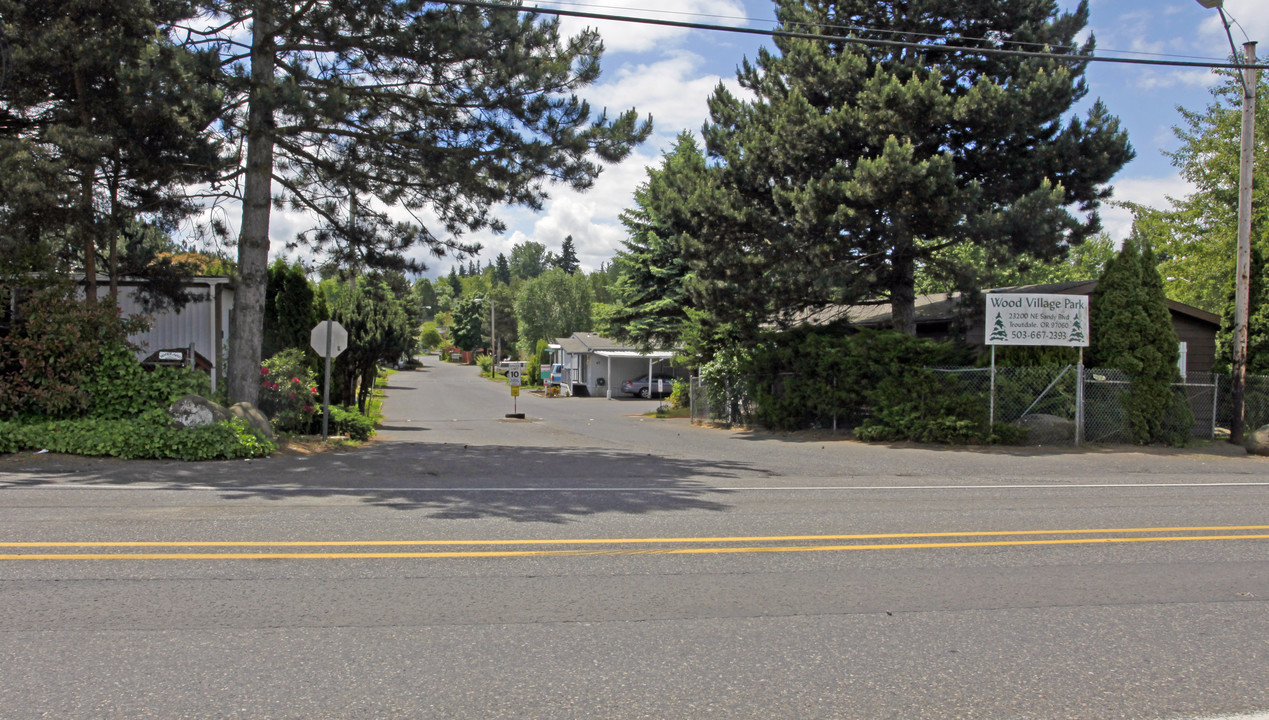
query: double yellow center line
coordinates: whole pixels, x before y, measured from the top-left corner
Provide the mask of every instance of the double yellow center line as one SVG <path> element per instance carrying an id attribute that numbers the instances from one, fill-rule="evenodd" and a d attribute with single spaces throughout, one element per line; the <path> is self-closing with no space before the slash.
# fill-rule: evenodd
<path id="1" fill-rule="evenodd" d="M 711 537 L 506 540 L 204 541 L 0 542 L 0 550 L 79 549 L 83 552 L 26 552 L 0 553 L 0 560 L 210 560 L 412 559 L 555 557 L 646 554 L 677 555 L 851 551 L 1044 546 L 1095 544 L 1269 540 L 1269 525 L 1188 527 L 862 534 Z M 128 552 L 128 550 L 182 549 L 182 552 Z M 301 548 L 327 548 L 325 552 L 289 550 Z M 457 548 L 446 550 L 403 549 L 434 547 Z M 212 549 L 216 552 L 190 552 L 199 548 Z M 340 551 L 336 548 L 363 548 L 358 551 Z M 510 550 L 503 547 L 532 548 Z"/>

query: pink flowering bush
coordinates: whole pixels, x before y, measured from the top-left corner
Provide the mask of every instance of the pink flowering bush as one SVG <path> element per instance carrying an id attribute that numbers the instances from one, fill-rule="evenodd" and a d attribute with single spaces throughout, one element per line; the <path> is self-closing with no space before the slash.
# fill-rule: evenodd
<path id="1" fill-rule="evenodd" d="M 276 429 L 280 431 L 305 433 L 309 431 L 314 417 L 318 412 L 320 401 L 313 373 L 309 368 L 305 351 L 297 348 L 282 351 L 265 361 L 261 369 L 261 388 L 259 398 L 259 409 L 270 417 Z"/>

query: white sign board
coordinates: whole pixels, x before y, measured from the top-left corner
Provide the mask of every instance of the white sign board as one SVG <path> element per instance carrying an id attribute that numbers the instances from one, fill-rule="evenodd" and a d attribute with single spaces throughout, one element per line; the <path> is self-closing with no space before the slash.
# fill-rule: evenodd
<path id="1" fill-rule="evenodd" d="M 519 367 L 509 368 L 507 375 L 508 375 L 509 385 L 512 387 L 519 387 L 521 384 L 522 371 Z"/>
<path id="2" fill-rule="evenodd" d="M 311 332 L 311 346 L 320 357 L 326 357 L 328 334 L 329 325 L 330 358 L 338 357 L 348 346 L 348 338 L 347 331 L 340 323 L 332 321 L 325 321 L 319 323 Z"/>
<path id="3" fill-rule="evenodd" d="M 1089 345 L 1089 298 L 1085 295 L 988 293 L 985 297 L 986 306 L 985 321 L 985 341 L 987 345 L 1013 345 L 1085 347 Z"/>

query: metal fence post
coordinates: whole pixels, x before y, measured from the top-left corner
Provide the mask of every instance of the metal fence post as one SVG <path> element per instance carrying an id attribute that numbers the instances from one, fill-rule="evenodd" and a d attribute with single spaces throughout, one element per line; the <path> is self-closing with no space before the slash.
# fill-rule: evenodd
<path id="1" fill-rule="evenodd" d="M 1217 423 L 1218 403 L 1219 400 L 1220 374 L 1212 374 L 1213 382 L 1213 394 L 1211 420 L 1211 439 L 1215 441 Z"/>
<path id="2" fill-rule="evenodd" d="M 1081 347 L 1077 370 L 1076 407 L 1075 446 L 1078 447 L 1082 444 L 1084 433 L 1084 400 L 1085 396 L 1084 380 L 1083 349 Z"/>
<path id="3" fill-rule="evenodd" d="M 991 364 L 990 387 L 989 416 L 989 428 L 993 428 L 995 423 L 995 402 L 996 370 L 996 346 L 992 344 L 991 351 Z"/>

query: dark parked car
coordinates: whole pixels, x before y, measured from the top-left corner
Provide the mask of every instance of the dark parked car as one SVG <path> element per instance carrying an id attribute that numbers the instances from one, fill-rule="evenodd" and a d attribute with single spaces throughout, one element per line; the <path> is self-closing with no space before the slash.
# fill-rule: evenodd
<path id="1" fill-rule="evenodd" d="M 653 375 L 651 387 L 649 388 L 648 375 L 625 381 L 621 387 L 621 392 L 631 395 L 636 395 L 643 398 L 648 398 L 654 395 L 665 396 L 671 393 L 675 379 L 672 375 Z M 657 381 L 662 381 L 658 391 Z"/>

